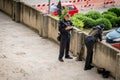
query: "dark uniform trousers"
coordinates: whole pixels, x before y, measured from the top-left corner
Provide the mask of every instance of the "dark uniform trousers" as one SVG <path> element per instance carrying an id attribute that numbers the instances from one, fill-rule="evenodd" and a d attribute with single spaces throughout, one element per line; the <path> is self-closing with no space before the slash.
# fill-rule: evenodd
<path id="1" fill-rule="evenodd" d="M 85 68 L 89 68 L 91 66 L 93 54 L 93 48 L 96 40 L 95 37 L 91 36 L 89 36 L 85 38 L 85 44 L 87 49 L 87 53 L 85 65 Z"/>
<path id="2" fill-rule="evenodd" d="M 64 36 L 66 35 L 61 35 L 60 48 L 59 59 L 62 59 L 64 55 L 64 51 L 65 53 L 65 57 L 69 57 L 69 53 L 70 41 L 70 35 Z"/>

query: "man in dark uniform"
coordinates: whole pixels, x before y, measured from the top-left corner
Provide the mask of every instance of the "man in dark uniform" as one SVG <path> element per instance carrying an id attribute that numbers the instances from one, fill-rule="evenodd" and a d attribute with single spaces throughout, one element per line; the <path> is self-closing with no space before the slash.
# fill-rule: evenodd
<path id="1" fill-rule="evenodd" d="M 91 65 L 92 63 L 93 52 L 94 44 L 97 42 L 101 42 L 102 40 L 102 33 L 105 26 L 104 24 L 101 24 L 95 27 L 93 27 L 93 28 L 89 34 L 90 35 L 85 38 L 85 43 L 87 50 L 87 55 L 85 65 L 84 70 L 89 70 L 94 67 Z"/>
<path id="2" fill-rule="evenodd" d="M 58 58 L 60 62 L 64 62 L 63 58 L 64 54 L 65 51 L 65 58 L 68 59 L 72 59 L 72 56 L 71 58 L 69 54 L 70 40 L 70 31 L 74 28 L 72 27 L 73 25 L 71 21 L 70 22 L 70 18 L 69 14 L 66 14 L 63 19 L 59 20 L 59 31 L 61 35 L 60 46 L 59 58 Z"/>

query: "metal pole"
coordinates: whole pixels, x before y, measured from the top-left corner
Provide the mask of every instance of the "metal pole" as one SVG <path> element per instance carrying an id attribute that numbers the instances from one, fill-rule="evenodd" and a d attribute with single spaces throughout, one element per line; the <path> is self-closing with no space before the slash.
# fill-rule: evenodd
<path id="1" fill-rule="evenodd" d="M 48 5 L 49 3 L 48 10 L 48 14 L 50 14 L 50 0 L 48 0 Z"/>

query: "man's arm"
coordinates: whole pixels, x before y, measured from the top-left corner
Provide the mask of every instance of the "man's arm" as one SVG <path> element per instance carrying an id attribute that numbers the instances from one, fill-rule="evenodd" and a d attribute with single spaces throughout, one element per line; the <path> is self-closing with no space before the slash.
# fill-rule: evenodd
<path id="1" fill-rule="evenodd" d="M 102 40 L 102 30 L 98 30 L 98 37 L 101 42 Z"/>
<path id="2" fill-rule="evenodd" d="M 73 30 L 73 26 L 74 26 L 71 20 L 69 21 L 70 23 L 70 27 L 69 25 L 70 29 L 68 30 Z"/>

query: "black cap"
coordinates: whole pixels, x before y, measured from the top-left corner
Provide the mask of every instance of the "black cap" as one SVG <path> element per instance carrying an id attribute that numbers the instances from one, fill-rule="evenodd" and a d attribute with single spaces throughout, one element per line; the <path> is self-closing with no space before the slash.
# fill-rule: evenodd
<path id="1" fill-rule="evenodd" d="M 98 25 L 102 28 L 105 28 L 105 25 L 103 24 Z"/>

